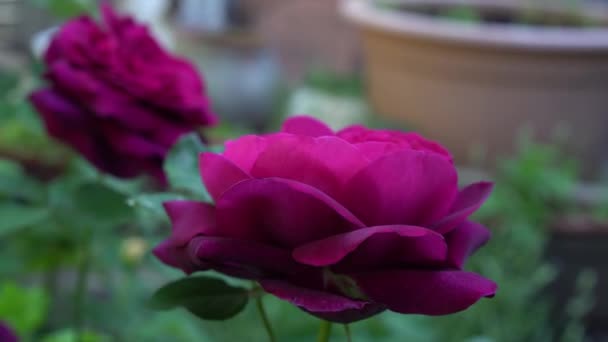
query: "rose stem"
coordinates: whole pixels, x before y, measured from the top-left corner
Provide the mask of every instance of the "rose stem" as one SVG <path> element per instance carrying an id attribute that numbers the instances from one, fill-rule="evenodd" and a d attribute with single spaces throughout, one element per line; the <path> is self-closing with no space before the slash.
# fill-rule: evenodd
<path id="1" fill-rule="evenodd" d="M 77 273 L 76 286 L 74 294 L 74 333 L 76 338 L 76 342 L 81 342 L 83 337 L 83 329 L 85 317 L 85 300 L 88 282 L 88 276 L 90 269 L 90 244 L 84 244 L 82 259 L 78 268 Z"/>
<path id="2" fill-rule="evenodd" d="M 262 297 L 258 295 L 255 299 L 258 312 L 263 322 L 263 324 L 268 335 L 268 339 L 270 342 L 274 342 L 276 341 L 274 333 L 263 304 Z"/>
<path id="3" fill-rule="evenodd" d="M 352 342 L 352 338 L 350 328 L 348 324 L 344 324 L 344 329 L 347 341 L 348 342 Z"/>
<path id="4" fill-rule="evenodd" d="M 328 321 L 322 320 L 320 324 L 317 340 L 317 342 L 328 342 L 330 337 L 331 329 L 331 325 L 332 323 Z"/>

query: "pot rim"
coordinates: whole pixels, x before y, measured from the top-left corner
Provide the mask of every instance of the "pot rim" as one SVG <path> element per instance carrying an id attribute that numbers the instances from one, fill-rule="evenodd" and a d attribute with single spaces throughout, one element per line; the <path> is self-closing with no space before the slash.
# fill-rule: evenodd
<path id="1" fill-rule="evenodd" d="M 576 28 L 554 27 L 540 27 L 506 24 L 480 23 L 460 23 L 409 12 L 380 8 L 374 4 L 374 0 L 341 0 L 340 11 L 346 18 L 360 26 L 370 29 L 386 31 L 396 34 L 418 37 L 451 43 L 465 43 L 479 46 L 541 51 L 571 51 L 575 52 L 586 51 L 608 51 L 608 28 Z M 489 3 L 477 1 L 440 0 L 435 2 L 451 4 L 472 4 Z M 595 9 L 588 8 L 587 13 L 596 14 L 600 11 L 608 15 L 607 7 L 603 6 Z M 424 0 L 403 0 L 398 2 L 409 4 L 429 4 Z M 493 0 L 495 5 L 505 5 L 504 1 Z"/>

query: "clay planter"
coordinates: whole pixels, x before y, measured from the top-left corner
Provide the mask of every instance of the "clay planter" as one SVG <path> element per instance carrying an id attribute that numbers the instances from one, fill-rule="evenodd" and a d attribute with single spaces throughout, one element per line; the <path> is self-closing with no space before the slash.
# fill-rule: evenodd
<path id="1" fill-rule="evenodd" d="M 566 144 L 567 149 L 583 162 L 588 175 L 597 175 L 607 161 L 608 131 L 608 27 L 589 28 L 540 26 L 527 26 L 509 23 L 474 23 L 460 22 L 439 17 L 379 6 L 373 0 L 347 0 L 342 3 L 342 12 L 361 29 L 364 48 L 369 94 L 376 111 L 383 116 L 398 120 L 448 146 L 455 154 L 458 162 L 468 162 L 474 151 L 486 151 L 491 156 L 510 152 L 520 129 L 525 126 L 530 127 L 536 138 L 544 140 L 552 139 L 556 131 L 569 134 Z M 400 6 L 412 8 L 434 4 L 440 7 L 455 2 L 444 0 L 439 1 L 419 0 L 415 1 L 399 1 Z M 463 0 L 459 2 L 482 8 L 492 2 L 494 11 L 517 10 L 492 1 L 474 2 Z M 607 12 L 590 8 L 588 12 L 597 17 Z"/>

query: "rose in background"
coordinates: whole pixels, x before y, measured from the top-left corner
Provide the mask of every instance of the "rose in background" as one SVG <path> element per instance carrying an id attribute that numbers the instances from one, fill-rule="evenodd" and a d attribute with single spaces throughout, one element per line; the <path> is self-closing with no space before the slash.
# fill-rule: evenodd
<path id="1" fill-rule="evenodd" d="M 4 322 L 0 321 L 0 341 L 3 342 L 17 342 L 18 340 L 17 336 L 15 334 Z"/>
<path id="2" fill-rule="evenodd" d="M 162 261 L 187 273 L 212 269 L 231 276 L 256 280 L 264 290 L 322 319 L 346 323 L 364 319 L 388 309 L 400 313 L 443 315 L 464 310 L 482 298 L 493 296 L 497 288 L 495 283 L 479 275 L 462 270 L 465 259 L 490 238 L 489 230 L 468 219 L 483 203 L 491 191 L 492 183 L 476 183 L 459 190 L 457 173 L 450 155 L 443 147 L 416 134 L 352 126 L 335 133 L 324 124 L 311 118 L 297 117 L 285 121 L 282 132 L 262 136 L 250 135 L 227 142 L 224 154 L 204 153 L 199 157 L 202 179 L 215 204 L 191 201 L 172 201 L 164 204 L 173 226 L 172 235 L 155 249 L 155 255 Z"/>
<path id="3" fill-rule="evenodd" d="M 216 119 L 212 112 L 202 79 L 193 66 L 188 62 L 164 51 L 148 32 L 147 28 L 136 23 L 132 18 L 119 16 L 107 5 L 101 5 L 103 21 L 99 23 L 89 16 L 82 16 L 65 23 L 55 35 L 44 56 L 47 69 L 45 76 L 50 86 L 32 93 L 30 100 L 41 115 L 50 135 L 72 146 L 100 170 L 122 178 L 129 178 L 142 174 L 149 174 L 164 184 L 165 178 L 162 169 L 162 162 L 168 150 L 182 134 L 214 123 Z"/>

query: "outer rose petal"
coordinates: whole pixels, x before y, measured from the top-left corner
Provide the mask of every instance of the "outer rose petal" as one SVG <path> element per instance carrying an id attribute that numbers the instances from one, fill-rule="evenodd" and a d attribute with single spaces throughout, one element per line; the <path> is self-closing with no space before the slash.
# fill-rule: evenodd
<path id="1" fill-rule="evenodd" d="M 296 263 L 291 256 L 290 251 L 253 241 L 225 238 L 200 236 L 193 239 L 190 243 L 190 250 L 191 256 L 200 261 L 206 265 L 217 265 L 215 268 L 227 265 L 235 269 L 241 269 L 238 276 L 253 279 L 258 279 L 262 277 L 276 276 L 281 275 L 285 276 L 299 273 L 307 270 L 307 266 Z"/>
<path id="2" fill-rule="evenodd" d="M 347 210 L 338 203 L 323 193 L 307 185 L 293 181 L 275 178 L 245 180 L 233 186 L 225 192 L 217 203 L 217 220 L 220 234 L 225 237 L 268 242 L 278 246 L 293 248 L 305 243 L 323 238 L 327 236 L 342 233 L 363 227 L 362 223 Z"/>
<path id="3" fill-rule="evenodd" d="M 457 173 L 452 164 L 443 157 L 433 153 L 410 150 L 404 150 L 387 155 L 376 160 L 353 177 L 346 186 L 346 190 L 342 202 L 369 226 L 400 224 L 427 226 L 445 215 L 452 204 L 457 193 Z"/>
<path id="4" fill-rule="evenodd" d="M 75 100 L 89 111 L 90 115 L 102 118 L 109 118 L 136 132 L 144 132 L 155 135 L 162 140 L 158 141 L 168 147 L 172 145 L 179 135 L 191 130 L 192 126 L 186 123 L 168 119 L 161 110 L 144 106 L 141 101 L 95 77 L 90 71 L 72 66 L 66 61 L 60 60 L 49 66 L 47 77 L 67 96 Z"/>
<path id="5" fill-rule="evenodd" d="M 168 148 L 155 141 L 147 139 L 111 121 L 101 121 L 98 125 L 108 145 L 112 147 L 117 154 L 119 153 L 126 157 L 132 156 L 138 158 L 152 158 L 156 157 L 160 159 L 164 158 Z"/>
<path id="6" fill-rule="evenodd" d="M 379 313 L 385 309 L 383 306 L 365 301 L 350 299 L 346 297 L 326 292 L 308 289 L 296 286 L 286 282 L 275 280 L 262 280 L 260 283 L 264 290 L 276 296 L 293 304 L 315 316 L 328 320 L 341 323 L 348 323 L 367 318 Z"/>
<path id="7" fill-rule="evenodd" d="M 153 249 L 153 254 L 162 262 L 170 266 L 180 269 L 186 274 L 190 274 L 198 270 L 207 270 L 211 268 L 209 266 L 205 267 L 201 265 L 195 265 L 192 260 L 189 254 L 186 246 L 176 246 L 169 240 L 165 240 Z"/>
<path id="8" fill-rule="evenodd" d="M 490 238 L 491 234 L 486 228 L 479 224 L 474 222 L 465 222 L 453 230 L 445 236 L 448 246 L 448 264 L 461 269 L 467 257 L 474 253 L 477 249 L 484 245 Z"/>
<path id="9" fill-rule="evenodd" d="M 396 270 L 394 271 L 383 271 L 351 275 L 361 289 L 371 300 L 385 304 L 388 309 L 397 312 L 407 314 L 443 315 L 462 311 L 484 297 L 492 297 L 498 288 L 495 283 L 474 273 L 459 271 L 407 270 Z"/>
<path id="10" fill-rule="evenodd" d="M 99 155 L 99 149 L 97 145 L 95 132 L 96 130 L 95 124 L 82 109 L 52 89 L 44 89 L 35 92 L 30 96 L 30 100 L 34 106 L 41 115 L 47 130 L 50 135 L 57 139 L 67 142 L 78 151 L 83 154 L 86 158 L 102 170 L 108 170 L 105 160 Z"/>
<path id="11" fill-rule="evenodd" d="M 187 201 L 170 201 L 164 203 L 164 207 L 172 223 L 172 231 L 169 244 L 175 246 L 184 246 L 195 236 L 204 234 L 209 235 L 214 234 L 217 230 L 215 216 L 215 208 L 211 205 L 203 202 Z"/>
<path id="12" fill-rule="evenodd" d="M 492 191 L 493 183 L 489 182 L 479 182 L 470 185 L 461 190 L 455 200 L 449 214 L 438 222 L 433 225 L 433 229 L 441 233 L 447 233 L 462 223 L 472 214 L 481 207 Z"/>
<path id="13" fill-rule="evenodd" d="M 265 150 L 260 154 L 251 171 L 251 175 L 256 178 L 277 177 L 295 180 L 312 186 L 335 198 L 339 196 L 345 182 L 349 179 L 359 170 L 368 164 L 368 160 L 362 155 L 358 149 L 343 140 L 336 137 L 328 136 L 316 138 L 287 134 L 278 134 L 267 138 L 268 144 Z"/>
<path id="14" fill-rule="evenodd" d="M 313 137 L 328 136 L 333 136 L 334 134 L 332 130 L 324 123 L 314 118 L 307 116 L 298 116 L 289 118 L 283 123 L 282 128 L 282 132 L 289 133 L 299 135 L 304 135 Z"/>
<path id="15" fill-rule="evenodd" d="M 447 250 L 446 243 L 441 235 L 425 228 L 413 226 L 396 226 L 380 226 L 360 229 L 331 237 L 304 245 L 295 249 L 293 253 L 294 257 L 298 262 L 319 267 L 334 265 L 343 261 L 355 269 L 367 266 L 375 266 L 382 267 L 399 266 L 406 264 L 426 265 L 445 261 Z"/>
<path id="16" fill-rule="evenodd" d="M 229 160 L 220 155 L 206 152 L 199 155 L 199 169 L 201 170 L 202 180 L 214 201 L 217 202 L 225 191 L 235 184 L 243 180 L 250 179 L 251 177 L 241 169 Z"/>

